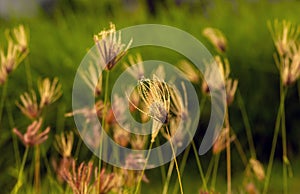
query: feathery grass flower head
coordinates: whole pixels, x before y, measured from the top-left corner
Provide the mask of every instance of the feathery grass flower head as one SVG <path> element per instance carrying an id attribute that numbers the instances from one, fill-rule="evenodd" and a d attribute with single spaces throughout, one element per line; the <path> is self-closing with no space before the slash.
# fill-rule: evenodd
<path id="1" fill-rule="evenodd" d="M 229 79 L 230 71 L 230 65 L 228 59 L 226 58 L 222 61 L 221 57 L 220 56 L 216 56 L 215 58 L 215 62 L 217 63 L 219 71 L 220 71 L 222 78 L 225 84 L 226 93 L 227 97 L 227 105 L 231 105 L 234 99 L 235 94 L 237 89 L 238 84 L 238 80 L 230 78 Z M 209 81 L 215 89 L 222 89 L 222 85 L 214 84 L 213 79 L 214 81 L 215 77 L 214 73 L 211 68 L 208 68 L 205 72 L 205 77 L 210 80 Z M 207 83 L 204 79 L 203 81 L 202 86 L 202 92 L 205 94 L 209 94 L 209 88 Z"/>
<path id="2" fill-rule="evenodd" d="M 70 133 L 63 134 L 63 133 L 60 135 L 56 135 L 55 138 L 56 140 L 54 145 L 55 147 L 62 156 L 66 158 L 71 157 L 72 148 L 74 140 L 74 136 L 72 132 L 68 132 Z"/>
<path id="3" fill-rule="evenodd" d="M 178 65 L 179 69 L 183 71 L 184 75 L 187 76 L 188 79 L 192 82 L 196 84 L 197 82 L 198 84 L 200 80 L 200 76 L 199 73 L 196 68 L 194 68 L 192 64 L 186 60 L 181 60 Z"/>
<path id="4" fill-rule="evenodd" d="M 0 48 L 0 84 L 4 84 L 9 74 L 18 67 L 18 66 L 25 58 L 28 54 L 28 44 L 26 34 L 24 28 L 21 24 L 18 28 L 14 28 L 10 34 L 11 30 L 6 30 L 7 48 L 7 50 Z"/>
<path id="5" fill-rule="evenodd" d="M 110 23 L 110 29 L 101 31 L 98 35 L 94 35 L 94 41 L 98 49 L 100 56 L 101 63 L 105 69 L 110 70 L 118 63 L 127 52 L 132 42 L 132 40 L 126 45 L 121 42 L 121 32 L 116 33 L 116 28 L 114 24 Z"/>
<path id="6" fill-rule="evenodd" d="M 7 73 L 8 74 L 12 72 L 17 66 L 18 63 L 17 62 L 19 54 L 18 46 L 15 44 L 14 44 L 13 40 L 9 39 L 8 42 L 7 51 L 6 55 L 2 49 L 0 52 L 1 62 L 1 66 L 4 67 Z"/>
<path id="7" fill-rule="evenodd" d="M 28 39 L 26 34 L 25 29 L 23 25 L 19 25 L 18 27 L 14 28 L 12 32 L 13 34 L 13 36 L 17 44 L 18 48 L 18 50 L 22 53 L 28 52 Z"/>
<path id="8" fill-rule="evenodd" d="M 62 176 L 71 188 L 74 194 L 83 194 L 96 193 L 105 194 L 109 192 L 114 186 L 114 180 L 113 182 L 114 175 L 112 174 L 107 174 L 105 173 L 105 169 L 102 169 L 100 173 L 98 175 L 98 170 L 97 168 L 93 168 L 93 164 L 94 163 L 90 162 L 86 165 L 83 161 L 76 169 L 76 164 L 75 160 L 73 160 L 71 165 L 71 169 L 65 168 L 62 173 Z M 92 175 L 94 172 L 94 181 L 92 181 Z M 101 183 L 100 185 L 97 183 Z"/>
<path id="9" fill-rule="evenodd" d="M 48 127 L 43 131 L 40 133 L 37 132 L 40 130 L 42 123 L 42 119 L 37 120 L 39 121 L 35 121 L 27 127 L 27 130 L 25 134 L 23 134 L 16 128 L 13 129 L 13 132 L 18 136 L 25 146 L 31 146 L 38 145 L 42 143 L 47 140 L 49 132 L 50 132 L 50 127 Z"/>
<path id="10" fill-rule="evenodd" d="M 64 169 L 62 173 L 62 176 L 71 188 L 72 189 L 74 194 L 86 194 L 90 193 L 92 185 L 91 181 L 91 177 L 93 172 L 93 163 L 91 162 L 88 163 L 88 165 L 81 163 L 77 169 L 76 167 L 76 163 L 73 159 L 71 167 L 71 171 L 68 169 Z"/>
<path id="11" fill-rule="evenodd" d="M 97 177 L 95 182 L 94 185 L 96 192 L 102 194 L 106 194 L 108 193 L 116 187 L 115 174 L 113 173 L 106 173 L 106 170 L 104 169 L 103 168 L 99 174 L 98 173 L 96 170 L 95 176 Z M 100 182 L 100 186 L 99 188 L 99 184 Z"/>
<path id="12" fill-rule="evenodd" d="M 257 179 L 260 181 L 264 180 L 265 176 L 265 174 L 263 166 L 258 160 L 251 158 L 249 162 L 250 165 Z"/>
<path id="13" fill-rule="evenodd" d="M 139 110 L 151 117 L 153 120 L 152 131 L 152 135 L 151 142 L 154 142 L 155 137 L 158 135 L 159 130 L 162 126 L 162 125 L 167 123 L 170 110 L 170 94 L 168 84 L 163 81 L 161 81 L 158 77 L 154 75 L 152 79 L 148 79 L 142 78 L 144 79 L 139 80 L 138 87 L 138 91 L 142 101 L 144 102 L 147 110 L 147 112 L 143 112 L 140 108 Z"/>
<path id="14" fill-rule="evenodd" d="M 215 28 L 208 27 L 204 29 L 202 33 L 211 43 L 219 53 L 225 53 L 227 49 L 227 42 L 226 38 L 223 33 L 219 30 Z"/>
<path id="15" fill-rule="evenodd" d="M 300 27 L 298 26 L 293 26 L 291 22 L 284 20 L 280 22 L 277 20 L 275 20 L 273 26 L 272 24 L 269 20 L 268 25 L 268 26 L 272 36 L 276 49 L 279 55 L 282 57 L 286 55 L 288 55 L 291 50 L 291 46 L 298 40 L 300 33 Z"/>
<path id="16" fill-rule="evenodd" d="M 41 112 L 41 111 L 37 102 L 37 99 L 36 94 L 32 89 L 30 93 L 28 93 L 26 92 L 20 96 L 21 105 L 19 102 L 16 102 L 16 104 L 20 109 L 22 113 L 26 116 L 31 119 L 35 119 L 39 117 Z"/>
<path id="17" fill-rule="evenodd" d="M 300 76 L 300 39 L 299 41 L 300 33 L 300 26 L 292 25 L 292 23 L 285 20 L 281 22 L 275 20 L 273 26 L 270 21 L 268 24 L 270 32 L 272 36 L 278 55 L 274 54 L 275 61 L 281 77 L 282 83 L 286 86 L 292 85 Z"/>
<path id="18" fill-rule="evenodd" d="M 291 53 L 290 56 L 287 56 L 282 60 L 279 62 L 277 59 L 277 65 L 280 72 L 281 78 L 284 85 L 287 86 L 291 85 L 296 82 L 296 81 L 300 76 L 300 41 L 297 46 L 295 43 L 294 45 L 291 49 Z"/>
<path id="19" fill-rule="evenodd" d="M 52 84 L 49 78 L 44 78 L 46 79 L 40 80 L 38 82 L 38 88 L 41 99 L 40 104 L 40 108 L 42 108 L 53 103 L 61 97 L 62 93 L 61 87 L 62 88 L 61 84 L 58 83 L 58 78 L 54 78 L 52 82 Z"/>

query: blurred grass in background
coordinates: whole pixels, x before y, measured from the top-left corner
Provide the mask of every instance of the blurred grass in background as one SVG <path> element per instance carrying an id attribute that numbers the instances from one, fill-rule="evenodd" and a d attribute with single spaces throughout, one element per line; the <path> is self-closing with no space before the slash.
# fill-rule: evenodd
<path id="1" fill-rule="evenodd" d="M 204 43 L 212 53 L 213 49 L 201 35 L 202 29 L 209 26 L 221 29 L 228 38 L 228 57 L 231 62 L 233 77 L 239 79 L 239 88 L 247 108 L 253 131 L 255 143 L 259 158 L 267 161 L 269 154 L 279 99 L 278 74 L 273 58 L 274 47 L 266 23 L 275 19 L 287 19 L 293 23 L 300 24 L 299 12 L 300 8 L 300 1 L 294 0 L 285 1 L 275 0 L 264 1 L 252 0 L 191 0 L 182 1 L 180 5 L 170 0 L 156 1 L 155 11 L 150 12 L 146 1 L 122 0 L 104 0 L 100 1 L 92 0 L 62 0 L 53 2 L 52 8 L 45 11 L 40 7 L 36 16 L 19 18 L 12 15 L 3 17 L 0 21 L 0 33 L 3 34 L 5 29 L 24 24 L 30 32 L 30 54 L 25 64 L 30 65 L 33 79 L 46 76 L 59 78 L 63 86 L 63 95 L 56 107 L 49 110 L 48 123 L 52 123 L 53 129 L 53 134 L 63 130 L 75 128 L 72 118 L 64 118 L 64 113 L 71 111 L 71 99 L 73 79 L 77 68 L 89 48 L 93 46 L 93 35 L 108 27 L 110 21 L 115 23 L 118 29 L 138 24 L 155 23 L 173 26 L 186 31 Z M 1 122 L 0 148 L 1 152 L 0 164 L 2 172 L 0 178 L 0 188 L 4 188 L 4 184 L 13 185 L 11 175 L 14 174 L 8 166 L 14 162 L 12 155 L 13 150 L 11 144 L 11 130 L 13 126 L 22 127 L 26 126 L 29 122 L 24 120 L 15 103 L 21 93 L 27 90 L 27 80 L 25 72 L 25 67 L 23 63 L 10 78 L 8 87 L 9 101 L 9 107 L 5 108 L 3 121 L 7 120 L 10 109 L 16 123 Z M 286 108 L 288 144 L 291 158 L 295 157 L 299 152 L 300 124 L 300 118 L 299 95 L 294 84 L 295 89 L 291 90 L 287 98 L 288 102 Z M 247 144 L 241 116 L 235 103 L 231 111 L 232 126 L 238 135 L 243 145 Z M 166 61 L 176 64 L 180 59 L 178 55 L 166 55 L 153 49 L 153 52 L 141 51 L 144 59 L 152 59 Z M 91 153 L 85 148 L 81 153 L 80 157 L 84 158 Z M 55 152 L 50 143 L 46 146 L 49 150 L 48 154 Z M 233 166 L 238 170 L 234 163 L 240 164 L 242 162 L 233 159 Z M 0 45 L 1 47 L 4 39 L 1 35 Z M 281 157 L 281 150 L 277 150 L 277 155 Z M 37 87 L 34 81 L 32 86 Z"/>

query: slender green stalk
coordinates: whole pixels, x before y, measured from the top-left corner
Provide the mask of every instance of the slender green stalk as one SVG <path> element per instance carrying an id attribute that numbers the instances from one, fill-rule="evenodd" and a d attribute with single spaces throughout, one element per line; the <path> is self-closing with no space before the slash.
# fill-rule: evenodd
<path id="1" fill-rule="evenodd" d="M 217 153 L 213 158 L 214 158 L 214 167 L 212 177 L 211 188 L 214 190 L 215 189 L 217 174 L 219 164 L 220 154 L 221 153 Z"/>
<path id="2" fill-rule="evenodd" d="M 32 80 L 32 78 L 30 66 L 29 58 L 25 58 L 25 64 L 26 78 L 29 92 L 33 87 Z"/>
<path id="3" fill-rule="evenodd" d="M 227 172 L 227 194 L 231 194 L 231 154 L 230 137 L 230 130 L 229 131 L 226 135 L 226 156 Z M 225 120 L 225 124 L 226 128 L 230 129 L 229 119 L 228 111 L 228 107 L 226 107 Z"/>
<path id="4" fill-rule="evenodd" d="M 199 171 L 203 184 L 204 190 L 207 191 L 208 191 L 207 186 L 207 185 L 204 174 L 200 161 L 197 149 L 195 144 L 193 140 L 192 139 L 191 145 L 192 143 L 192 147 L 196 158 L 196 161 Z"/>
<path id="5" fill-rule="evenodd" d="M 7 94 L 8 80 L 6 80 L 6 83 L 5 81 L 4 85 L 2 89 L 2 92 L 0 104 L 0 126 L 2 122 L 2 116 L 3 112 L 4 104 Z"/>
<path id="6" fill-rule="evenodd" d="M 40 193 L 40 149 L 39 145 L 36 145 L 35 148 L 35 156 L 34 163 L 35 161 L 34 176 L 34 183 L 35 193 L 38 194 Z"/>
<path id="7" fill-rule="evenodd" d="M 17 168 L 19 168 L 21 163 L 20 153 L 19 149 L 16 135 L 12 134 L 13 146 L 14 152 L 16 163 Z M 9 101 L 6 102 L 6 107 L 8 119 L 9 124 L 10 128 L 13 128 L 15 126 L 14 121 L 14 120 L 11 108 Z"/>
<path id="8" fill-rule="evenodd" d="M 238 152 L 245 167 L 246 167 L 248 162 L 247 157 L 243 149 L 241 144 L 233 130 L 232 131 L 232 132 L 235 137 L 234 142 Z"/>
<path id="9" fill-rule="evenodd" d="M 272 142 L 272 146 L 270 156 L 268 165 L 266 175 L 266 179 L 264 185 L 263 194 L 266 194 L 268 190 L 270 179 L 273 163 L 274 159 L 275 151 L 277 143 L 278 136 L 280 127 L 280 122 L 282 117 L 284 106 L 285 94 L 286 93 L 282 92 L 280 94 L 280 103 L 279 108 L 276 119 L 274 133 Z"/>
<path id="10" fill-rule="evenodd" d="M 214 164 L 213 160 L 214 162 L 213 158 L 215 157 L 212 157 L 209 163 L 206 174 L 205 175 L 205 179 L 208 183 L 209 182 L 212 172 Z"/>
<path id="11" fill-rule="evenodd" d="M 237 90 L 237 100 L 242 116 L 244 124 L 246 131 L 246 133 L 250 150 L 251 157 L 255 159 L 256 159 L 256 151 L 253 139 L 252 132 L 249 120 L 246 109 L 244 103 L 243 99 L 239 90 Z"/>
<path id="12" fill-rule="evenodd" d="M 287 171 L 287 162 L 286 162 L 288 157 L 287 156 L 287 148 L 286 131 L 285 114 L 285 91 L 283 91 L 284 95 L 283 96 L 284 100 L 283 98 L 282 116 L 281 119 L 282 137 L 282 142 L 283 154 L 282 158 L 283 166 L 283 193 L 286 194 L 288 193 L 288 188 Z"/>
<path id="13" fill-rule="evenodd" d="M 166 174 L 165 176 L 166 172 L 165 165 L 161 165 L 160 167 L 162 179 L 162 182 L 165 182 L 166 180 Z M 163 158 L 161 150 L 159 150 L 158 157 L 159 157 L 159 161 L 162 163 L 163 162 Z M 159 138 L 157 138 L 156 141 L 156 145 L 157 147 L 160 146 Z"/>
<path id="14" fill-rule="evenodd" d="M 100 132 L 99 150 L 99 160 L 98 167 L 99 175 L 101 172 L 101 159 L 103 150 L 102 145 L 103 147 L 103 130 L 105 130 L 105 119 L 104 114 L 105 116 L 107 111 L 107 107 L 108 95 L 108 91 L 109 75 L 109 70 L 108 70 L 106 75 L 105 84 L 104 100 L 103 104 L 104 103 L 103 113 L 101 125 L 102 128 Z M 99 189 L 101 185 L 101 183 L 100 178 L 99 180 Z"/>
<path id="15" fill-rule="evenodd" d="M 149 159 L 151 151 L 153 144 L 153 142 L 151 141 L 147 154 L 145 163 L 142 171 L 138 181 L 137 184 L 136 190 L 135 190 L 134 194 L 138 194 L 139 192 L 140 187 L 142 179 L 143 178 L 145 169 L 146 169 L 147 163 Z"/>
<path id="16" fill-rule="evenodd" d="M 179 170 L 180 168 L 180 174 L 182 175 L 184 171 L 186 164 L 186 163 L 189 153 L 191 147 L 191 143 L 185 150 L 183 155 L 182 160 L 181 159 Z M 173 190 L 173 194 L 177 194 L 178 192 L 179 186 L 178 188 L 179 184 L 177 181 L 176 183 Z"/>
<path id="17" fill-rule="evenodd" d="M 173 170 L 175 162 L 174 161 L 173 159 L 170 163 L 168 171 L 167 178 L 164 185 L 162 194 L 167 194 L 169 186 L 169 184 Z"/>
<path id="18" fill-rule="evenodd" d="M 22 179 L 23 175 L 23 173 L 25 165 L 29 150 L 29 148 L 27 145 L 23 156 L 23 157 L 21 165 L 19 171 L 18 179 L 16 184 L 13 189 L 12 193 L 15 194 L 19 193 L 18 192 L 18 191 L 22 185 L 23 183 L 21 179 Z"/>
<path id="19" fill-rule="evenodd" d="M 101 164 L 102 150 L 103 152 L 102 148 L 103 144 L 102 146 L 103 141 L 102 143 L 103 138 L 102 135 L 104 129 L 105 131 L 105 119 L 104 115 L 106 115 L 107 109 L 106 104 L 107 106 L 108 94 L 108 88 L 109 76 L 109 72 L 108 70 L 106 75 L 105 82 L 105 87 L 104 96 L 104 100 L 103 105 L 104 103 L 103 114 L 101 124 L 102 129 L 100 134 L 99 151 L 99 166 L 98 164 L 99 170 L 99 174 L 101 171 Z M 99 187 L 100 185 L 100 180 L 99 182 Z"/>
<path id="20" fill-rule="evenodd" d="M 182 183 L 181 176 L 178 165 L 175 152 L 173 144 L 171 138 L 170 141 L 171 149 L 173 153 L 174 161 L 175 165 L 178 178 L 179 185 L 181 193 L 181 194 L 185 193 L 183 191 L 183 189 Z M 167 131 L 170 137 L 170 133 L 168 128 L 167 127 Z"/>

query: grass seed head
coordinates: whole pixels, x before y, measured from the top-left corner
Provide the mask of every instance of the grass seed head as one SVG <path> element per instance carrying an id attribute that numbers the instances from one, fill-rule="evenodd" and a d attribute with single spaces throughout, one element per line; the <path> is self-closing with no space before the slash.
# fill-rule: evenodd
<path id="1" fill-rule="evenodd" d="M 98 49 L 100 55 L 100 59 L 104 69 L 105 67 L 107 70 L 111 70 L 123 57 L 127 52 L 132 42 L 132 40 L 126 45 L 121 42 L 121 32 L 117 33 L 115 25 L 111 23 L 110 25 L 110 29 L 101 31 L 98 35 L 94 35 L 94 41 Z"/>

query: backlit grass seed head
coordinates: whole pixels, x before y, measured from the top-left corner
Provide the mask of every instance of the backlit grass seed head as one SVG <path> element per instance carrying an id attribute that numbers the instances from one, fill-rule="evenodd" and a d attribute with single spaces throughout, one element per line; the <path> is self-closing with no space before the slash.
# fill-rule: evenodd
<path id="1" fill-rule="evenodd" d="M 31 146 L 38 145 L 42 143 L 48 139 L 48 135 L 50 131 L 50 127 L 48 127 L 43 131 L 40 133 L 37 132 L 40 130 L 42 123 L 42 119 L 37 120 L 39 121 L 35 121 L 27 127 L 27 130 L 25 134 L 23 134 L 16 128 L 13 129 L 13 132 L 18 136 L 25 146 Z"/>
<path id="2" fill-rule="evenodd" d="M 89 67 L 88 66 L 88 70 L 84 72 L 80 72 L 80 75 L 89 88 L 93 91 L 94 91 L 95 95 L 96 96 L 100 96 L 102 93 L 102 85 L 103 79 L 102 74 L 100 68 L 101 67 L 97 67 L 91 63 Z"/>
<path id="3" fill-rule="evenodd" d="M 226 38 L 221 31 L 215 28 L 213 28 L 207 27 L 209 28 L 205 28 L 202 33 L 211 43 L 219 53 L 225 53 L 227 49 L 227 42 Z"/>
<path id="4" fill-rule="evenodd" d="M 129 64 L 125 62 L 124 65 L 126 69 L 127 67 L 126 71 L 133 77 L 137 80 L 139 80 L 143 78 L 144 76 L 144 71 L 143 60 L 140 53 L 139 53 L 135 55 L 137 56 L 129 55 L 128 58 Z"/>
<path id="5" fill-rule="evenodd" d="M 13 36 L 17 44 L 18 48 L 18 50 L 22 53 L 24 53 L 28 51 L 28 41 L 24 26 L 22 25 L 19 26 L 13 29 L 12 34 L 13 32 Z"/>
<path id="6" fill-rule="evenodd" d="M 217 62 L 218 68 L 222 77 L 221 78 L 225 84 L 226 93 L 227 97 L 227 104 L 230 105 L 231 105 L 234 99 L 235 94 L 237 89 L 238 84 L 238 80 L 230 78 L 229 79 L 230 71 L 230 66 L 229 62 L 226 58 L 222 61 L 221 57 L 220 56 L 216 56 L 215 59 L 216 64 Z M 215 77 L 215 73 L 209 66 L 205 72 L 205 76 L 208 82 L 211 83 L 213 88 L 218 90 L 223 88 L 220 82 L 216 83 L 214 81 Z M 209 88 L 207 83 L 204 79 L 203 81 L 202 86 L 202 92 L 205 94 L 209 94 Z"/>
<path id="7" fill-rule="evenodd" d="M 272 36 L 276 49 L 279 55 L 282 57 L 289 54 L 292 44 L 296 42 L 298 40 L 300 33 L 300 27 L 292 25 L 292 23 L 288 21 L 284 20 L 280 22 L 277 20 L 275 20 L 273 24 L 270 22 L 268 22 L 268 26 Z"/>
<path id="8" fill-rule="evenodd" d="M 2 67 L 4 67 L 7 73 L 8 74 L 12 72 L 17 66 L 17 62 L 19 54 L 18 46 L 13 43 L 13 40 L 9 39 L 8 42 L 7 51 L 6 55 L 4 51 L 5 50 L 1 50 L 0 52 L 1 62 Z"/>
<path id="9" fill-rule="evenodd" d="M 249 162 L 250 165 L 256 177 L 259 181 L 263 181 L 265 177 L 265 174 L 263 166 L 258 160 L 251 158 Z"/>
<path id="10" fill-rule="evenodd" d="M 204 73 L 205 76 L 204 76 L 206 80 L 203 80 L 202 85 L 202 91 L 203 93 L 208 95 L 210 91 L 207 83 L 211 83 L 211 87 L 212 87 L 217 90 L 223 89 L 222 88 L 222 82 L 217 82 L 215 81 L 216 77 L 216 70 L 213 68 L 212 67 L 213 64 L 208 64 L 212 66 L 209 66 L 207 67 Z M 220 56 L 215 56 L 215 61 L 212 63 L 216 63 L 221 76 L 221 80 L 225 83 L 229 76 L 230 72 L 230 69 L 229 62 L 226 58 L 223 62 Z"/>
<path id="11" fill-rule="evenodd" d="M 200 80 L 200 76 L 198 71 L 193 66 L 191 63 L 185 60 L 183 60 L 179 62 L 178 66 L 181 71 L 183 71 L 184 75 L 192 82 L 196 84 L 197 82 L 198 84 Z"/>
<path id="12" fill-rule="evenodd" d="M 45 78 L 44 80 L 39 80 L 38 83 L 38 88 L 41 99 L 40 104 L 40 108 L 44 108 L 43 107 L 53 103 L 61 97 L 62 93 L 62 88 L 61 84 L 58 83 L 58 78 L 54 78 L 52 82 L 52 84 L 49 78 Z"/>
<path id="13" fill-rule="evenodd" d="M 92 186 L 91 179 L 93 171 L 93 163 L 91 162 L 88 163 L 88 165 L 81 163 L 77 169 L 76 167 L 76 163 L 73 159 L 71 169 L 64 169 L 62 173 L 62 176 L 71 188 L 74 194 L 88 194 L 92 190 Z"/>
<path id="14" fill-rule="evenodd" d="M 29 93 L 26 92 L 20 96 L 20 103 L 18 102 L 16 102 L 16 104 L 20 109 L 22 113 L 26 116 L 31 119 L 35 119 L 39 117 L 41 112 L 41 111 L 38 104 L 36 94 L 33 90 Z"/>
<path id="15" fill-rule="evenodd" d="M 121 42 L 121 32 L 117 33 L 116 30 L 115 25 L 111 23 L 110 25 L 110 29 L 101 31 L 98 35 L 94 35 L 94 41 L 98 49 L 100 56 L 101 63 L 102 63 L 104 68 L 111 70 L 122 58 L 127 52 L 132 42 L 132 40 L 126 45 Z"/>
<path id="16" fill-rule="evenodd" d="M 300 41 L 298 45 L 294 44 L 294 46 L 292 47 L 290 56 L 286 56 L 280 63 L 277 59 L 278 62 L 277 62 L 283 84 L 287 86 L 291 85 L 296 82 L 296 81 L 300 76 Z"/>
<path id="17" fill-rule="evenodd" d="M 58 135 L 55 136 L 55 140 L 56 140 L 54 144 L 55 147 L 62 156 L 67 158 L 70 157 L 71 157 L 72 148 L 74 140 L 74 136 L 72 132 L 69 132 L 69 133 Z"/>
<path id="18" fill-rule="evenodd" d="M 155 138 L 163 124 L 166 124 L 168 121 L 168 117 L 170 110 L 170 95 L 168 86 L 165 82 L 160 80 L 159 78 L 154 75 L 152 79 L 143 79 L 139 81 L 138 86 L 138 91 L 140 95 L 141 99 L 145 104 L 147 111 L 148 112 L 143 112 L 140 108 L 139 110 L 151 117 L 153 120 L 152 131 L 152 135 L 151 142 L 154 142 Z"/>
<path id="19" fill-rule="evenodd" d="M 95 177 L 97 177 L 97 178 L 94 184 L 95 189 L 96 193 L 102 194 L 106 194 L 111 192 L 116 186 L 115 174 L 113 173 L 106 173 L 106 170 L 104 169 L 102 169 L 99 175 L 96 167 L 95 173 Z M 99 184 L 100 182 L 100 186 Z"/>

